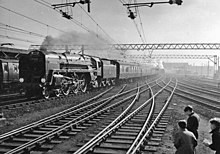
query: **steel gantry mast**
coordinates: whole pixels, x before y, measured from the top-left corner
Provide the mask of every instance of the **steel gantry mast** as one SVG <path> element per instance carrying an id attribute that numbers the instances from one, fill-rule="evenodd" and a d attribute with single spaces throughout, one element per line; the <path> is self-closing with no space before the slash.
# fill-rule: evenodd
<path id="1" fill-rule="evenodd" d="M 157 44 L 113 44 L 113 46 L 115 49 L 122 50 L 177 50 L 175 49 L 182 50 L 219 50 L 220 48 L 220 43 L 159 43 Z"/>
<path id="2" fill-rule="evenodd" d="M 220 43 L 155 43 L 151 44 L 113 44 L 113 48 L 118 49 L 116 50 L 121 50 L 125 51 L 130 50 L 138 50 L 136 51 L 143 50 L 141 51 L 148 50 L 171 50 L 220 50 Z M 148 58 L 163 58 L 163 59 L 167 58 L 186 59 L 208 59 L 214 63 L 215 72 L 218 71 L 219 64 L 218 59 L 220 58 L 216 55 L 170 55 L 154 55 L 150 54 L 150 55 Z M 147 55 L 137 55 L 136 58 L 140 57 L 141 56 L 142 58 L 146 58 L 148 57 L 144 57 Z M 135 55 L 131 55 L 134 56 L 135 59 Z M 211 59 L 214 58 L 214 60 Z"/>

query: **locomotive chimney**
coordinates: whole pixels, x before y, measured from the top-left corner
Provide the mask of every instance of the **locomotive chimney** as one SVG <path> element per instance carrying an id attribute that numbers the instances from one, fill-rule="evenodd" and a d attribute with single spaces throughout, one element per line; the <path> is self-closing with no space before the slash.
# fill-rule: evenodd
<path id="1" fill-rule="evenodd" d="M 68 50 L 68 45 L 65 45 L 65 52 L 66 54 L 70 54 L 70 50 Z"/>
<path id="2" fill-rule="evenodd" d="M 84 46 L 83 44 L 81 49 L 82 55 L 84 55 Z"/>

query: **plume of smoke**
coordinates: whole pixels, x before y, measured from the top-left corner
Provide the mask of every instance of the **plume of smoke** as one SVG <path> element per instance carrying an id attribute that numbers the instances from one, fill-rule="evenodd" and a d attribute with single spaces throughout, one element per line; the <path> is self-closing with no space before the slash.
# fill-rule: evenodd
<path id="1" fill-rule="evenodd" d="M 84 53 L 87 54 L 101 57 L 110 58 L 114 57 L 119 55 L 119 52 L 115 51 L 109 51 L 107 48 L 107 47 L 110 43 L 110 42 L 103 38 L 92 33 L 84 33 L 73 31 L 69 32 L 67 32 L 63 33 L 57 37 L 47 36 L 46 37 L 42 43 L 41 48 L 42 49 L 53 50 L 54 46 L 59 46 L 63 45 L 65 49 L 65 45 L 82 45 L 89 46 L 88 48 L 93 46 L 96 49 L 88 49 L 85 47 Z M 67 49 L 71 50 L 70 48 Z M 75 51 L 78 52 L 80 51 Z"/>

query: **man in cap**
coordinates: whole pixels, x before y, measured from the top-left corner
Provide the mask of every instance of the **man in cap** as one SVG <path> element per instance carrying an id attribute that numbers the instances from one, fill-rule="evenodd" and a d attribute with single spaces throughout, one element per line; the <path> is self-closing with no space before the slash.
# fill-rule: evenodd
<path id="1" fill-rule="evenodd" d="M 179 130 L 175 135 L 174 140 L 174 146 L 175 146 L 177 150 L 175 154 L 194 154 L 195 152 L 195 148 L 197 145 L 197 140 L 192 132 L 188 131 L 186 128 L 187 125 L 185 120 L 181 120 L 178 122 L 178 126 Z"/>
<path id="2" fill-rule="evenodd" d="M 220 118 L 213 118 L 209 121 L 210 123 L 211 132 L 210 132 L 212 135 L 212 143 L 209 142 L 204 140 L 203 143 L 206 146 L 210 148 L 215 151 L 217 152 L 214 154 L 220 154 Z"/>
<path id="3" fill-rule="evenodd" d="M 198 138 L 198 130 L 200 118 L 199 118 L 198 114 L 197 114 L 193 111 L 193 107 L 189 105 L 185 107 L 184 111 L 187 116 L 188 116 L 187 123 L 187 130 L 191 131 L 195 136 L 197 140 Z"/>

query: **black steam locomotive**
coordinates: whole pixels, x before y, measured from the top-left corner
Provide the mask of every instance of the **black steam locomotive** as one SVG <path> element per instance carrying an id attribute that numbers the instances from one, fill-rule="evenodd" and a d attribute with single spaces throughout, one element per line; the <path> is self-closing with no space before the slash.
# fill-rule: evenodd
<path id="1" fill-rule="evenodd" d="M 18 64 L 19 66 L 19 61 L 16 59 L 0 59 L 0 93 L 3 93 L 3 91 L 10 90 L 10 91 L 15 90 L 18 88 L 19 80 L 19 69 Z"/>
<path id="2" fill-rule="evenodd" d="M 106 59 L 85 55 L 64 53 L 46 52 L 42 50 L 34 50 L 25 55 L 20 57 L 19 64 L 19 71 L 20 69 L 19 80 L 22 84 L 22 88 L 26 95 L 30 96 L 43 95 L 43 97 L 48 98 L 52 95 L 60 96 L 60 94 L 67 95 L 71 92 L 76 93 L 79 91 L 85 92 L 89 88 L 94 88 L 109 85 L 113 85 L 118 82 L 125 80 L 133 80 L 141 77 L 158 73 L 159 72 L 152 67 L 141 66 L 140 64 L 132 62 L 128 62 L 117 60 Z"/>

